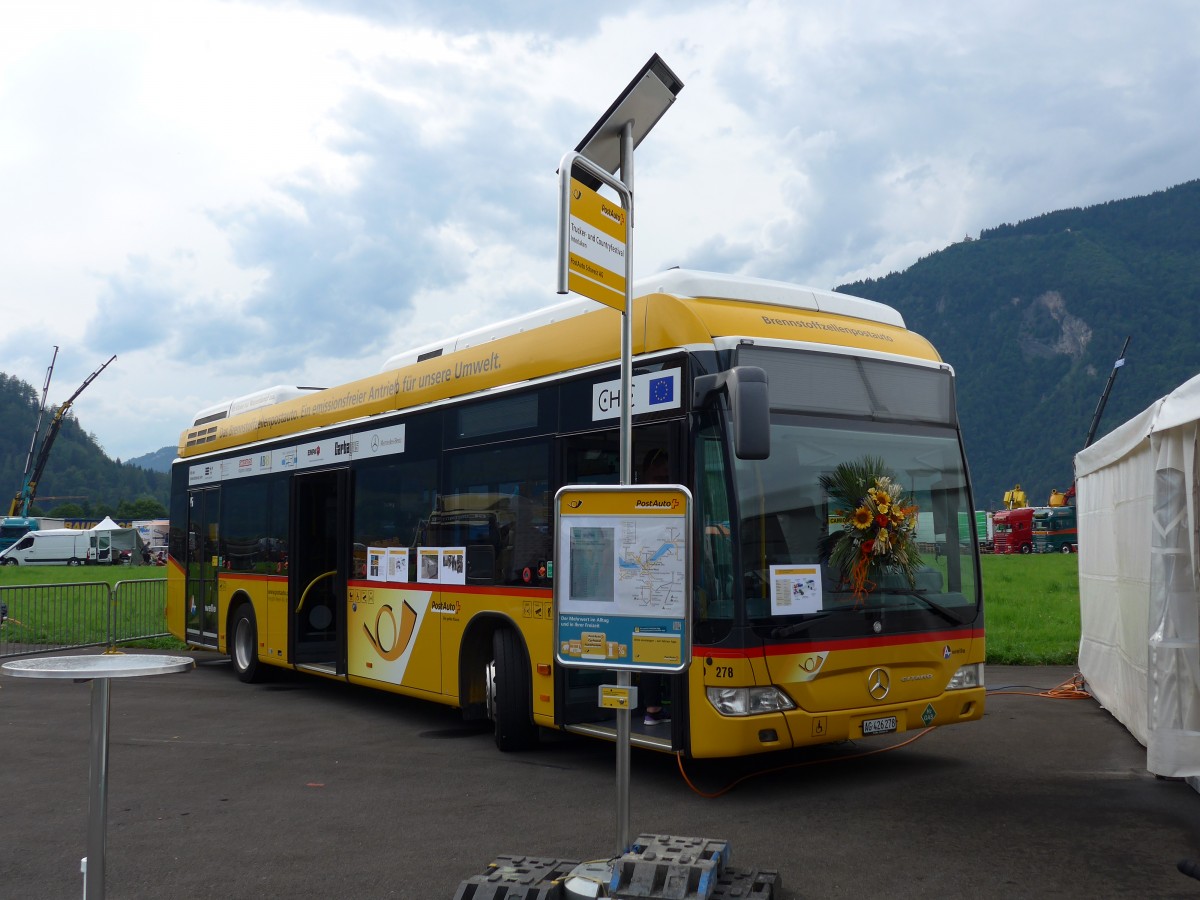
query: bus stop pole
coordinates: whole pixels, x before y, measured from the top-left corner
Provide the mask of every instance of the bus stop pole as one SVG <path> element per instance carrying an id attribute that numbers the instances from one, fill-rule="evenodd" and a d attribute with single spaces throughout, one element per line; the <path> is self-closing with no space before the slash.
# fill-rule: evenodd
<path id="1" fill-rule="evenodd" d="M 632 485 L 632 275 L 631 252 L 633 225 L 633 120 L 627 120 L 622 127 L 621 142 L 621 179 L 629 193 L 628 223 L 625 251 L 625 302 L 622 317 L 621 351 L 620 464 L 622 485 Z M 630 806 L 631 704 L 617 711 L 617 740 L 616 747 L 618 855 L 624 854 L 630 846 Z M 628 696 L 631 683 L 630 671 L 622 669 L 618 673 L 618 685 Z"/>

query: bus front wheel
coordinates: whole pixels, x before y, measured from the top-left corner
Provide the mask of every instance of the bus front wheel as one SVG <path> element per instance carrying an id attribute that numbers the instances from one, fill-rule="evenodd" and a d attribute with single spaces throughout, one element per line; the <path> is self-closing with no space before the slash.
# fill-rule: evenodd
<path id="1" fill-rule="evenodd" d="M 257 630 L 253 607 L 248 603 L 243 603 L 238 609 L 234 617 L 231 630 L 230 655 L 237 676 L 243 683 L 252 683 L 261 679 L 262 669 L 257 654 Z"/>
<path id="2" fill-rule="evenodd" d="M 488 713 L 494 724 L 496 745 L 502 751 L 516 751 L 533 748 L 538 743 L 538 729 L 532 719 L 531 687 L 529 669 L 520 637 L 512 628 L 501 628 L 493 634 L 493 657 L 486 674 Z"/>
<path id="3" fill-rule="evenodd" d="M 1022 544 L 1020 547 L 1020 554 L 1030 554 L 1032 551 L 1032 546 L 1029 544 Z"/>

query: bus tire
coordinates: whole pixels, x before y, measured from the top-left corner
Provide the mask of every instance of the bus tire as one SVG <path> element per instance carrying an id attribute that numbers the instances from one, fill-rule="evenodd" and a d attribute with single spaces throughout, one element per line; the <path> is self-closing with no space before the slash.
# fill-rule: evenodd
<path id="1" fill-rule="evenodd" d="M 493 658 L 487 672 L 488 710 L 494 724 L 495 741 L 499 750 L 507 752 L 529 749 L 538 744 L 538 729 L 532 719 L 531 687 L 529 669 L 521 639 L 516 631 L 510 628 L 500 628 L 493 635 Z"/>
<path id="2" fill-rule="evenodd" d="M 1022 544 L 1020 547 L 1020 554 L 1030 554 L 1032 551 L 1032 546 L 1029 544 Z"/>
<path id="3" fill-rule="evenodd" d="M 1073 551 L 1070 544 L 1063 544 L 1061 548 L 1061 552 L 1065 554 L 1069 554 Z"/>
<path id="4" fill-rule="evenodd" d="M 257 655 L 257 627 L 252 605 L 244 601 L 238 608 L 232 620 L 230 631 L 229 654 L 237 677 L 244 683 L 253 683 L 261 680 L 264 672 Z"/>

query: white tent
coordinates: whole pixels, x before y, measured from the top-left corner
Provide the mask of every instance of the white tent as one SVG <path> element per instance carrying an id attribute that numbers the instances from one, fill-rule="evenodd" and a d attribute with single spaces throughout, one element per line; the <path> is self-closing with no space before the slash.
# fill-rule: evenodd
<path id="1" fill-rule="evenodd" d="M 123 527 L 107 516 L 90 530 L 97 536 L 98 563 L 117 562 L 121 551 L 128 550 L 132 555 L 133 559 L 140 562 L 142 539 L 137 529 L 130 527 Z"/>
<path id="2" fill-rule="evenodd" d="M 1082 630 L 1078 664 L 1090 691 L 1147 749 L 1147 770 L 1157 775 L 1186 778 L 1200 790 L 1200 578 L 1197 533 L 1197 443 L 1200 414 L 1200 376 L 1196 376 L 1075 456 L 1079 546 L 1079 570 Z"/>

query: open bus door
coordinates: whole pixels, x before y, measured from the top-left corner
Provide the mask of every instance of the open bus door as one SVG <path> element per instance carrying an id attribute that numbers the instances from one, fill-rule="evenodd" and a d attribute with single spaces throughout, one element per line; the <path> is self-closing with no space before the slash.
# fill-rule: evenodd
<path id="1" fill-rule="evenodd" d="M 186 558 L 186 637 L 188 641 L 199 645 L 216 648 L 218 644 L 218 631 L 217 576 L 219 569 L 218 519 L 220 488 L 212 487 L 189 491 Z"/>
<path id="2" fill-rule="evenodd" d="M 289 600 L 291 659 L 297 665 L 331 674 L 346 674 L 346 594 L 350 556 L 348 544 L 348 468 L 293 476 L 289 552 Z"/>

